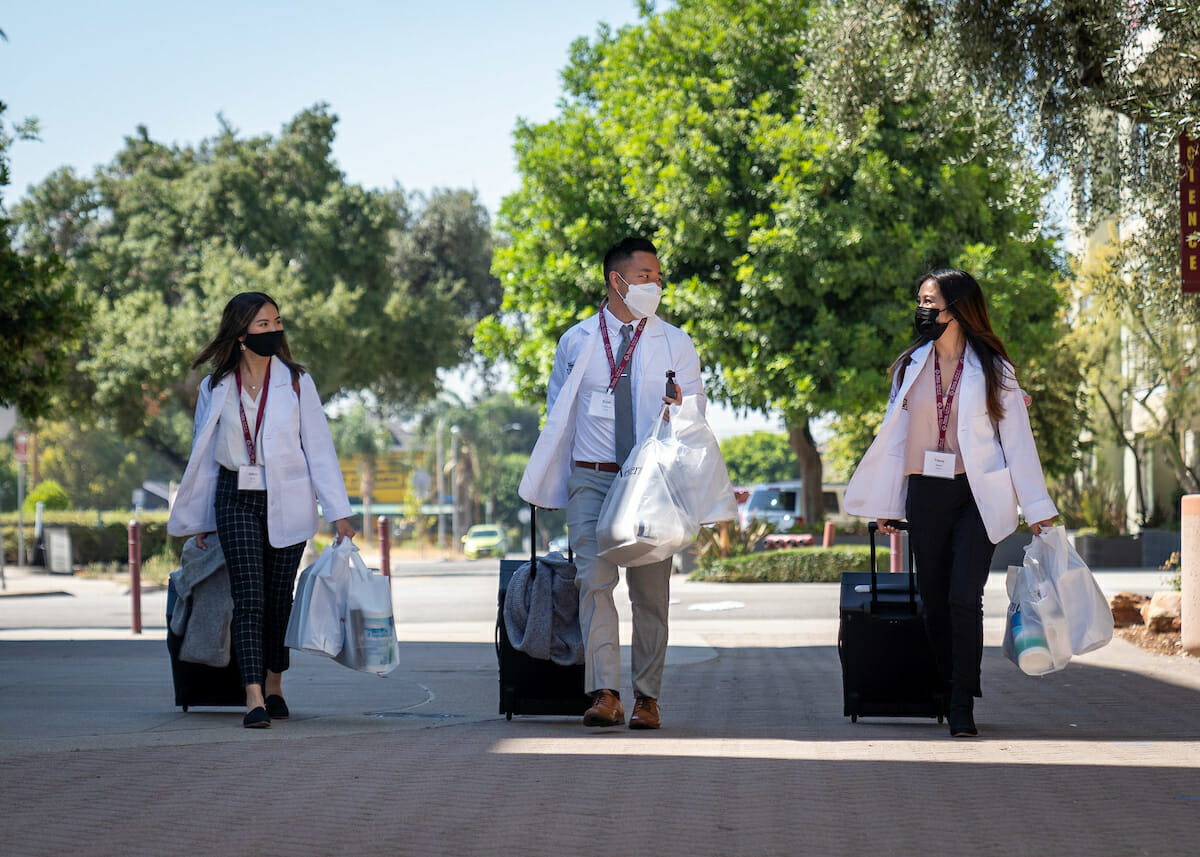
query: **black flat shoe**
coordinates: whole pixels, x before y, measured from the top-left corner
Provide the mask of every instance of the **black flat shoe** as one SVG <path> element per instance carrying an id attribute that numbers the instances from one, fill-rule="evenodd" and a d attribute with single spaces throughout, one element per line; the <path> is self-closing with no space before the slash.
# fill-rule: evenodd
<path id="1" fill-rule="evenodd" d="M 243 719 L 243 726 L 246 728 L 267 728 L 271 726 L 271 719 L 266 708 L 262 706 L 259 706 L 246 713 Z"/>
<path id="2" fill-rule="evenodd" d="M 268 695 L 265 700 L 265 705 L 266 711 L 270 718 L 275 719 L 287 719 L 289 716 L 289 709 L 283 697 L 279 695 Z"/>

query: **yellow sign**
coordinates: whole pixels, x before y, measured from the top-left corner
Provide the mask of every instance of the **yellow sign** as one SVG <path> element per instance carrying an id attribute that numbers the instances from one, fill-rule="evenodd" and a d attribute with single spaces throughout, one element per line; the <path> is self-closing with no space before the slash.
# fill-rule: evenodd
<path id="1" fill-rule="evenodd" d="M 427 456 L 422 452 L 386 452 L 375 455 L 374 487 L 371 502 L 382 504 L 400 504 L 409 501 L 411 478 L 414 469 L 432 470 L 431 463 L 426 461 Z M 340 458 L 339 462 L 348 494 L 352 503 L 361 503 L 361 484 L 362 476 L 359 461 L 355 458 Z"/>

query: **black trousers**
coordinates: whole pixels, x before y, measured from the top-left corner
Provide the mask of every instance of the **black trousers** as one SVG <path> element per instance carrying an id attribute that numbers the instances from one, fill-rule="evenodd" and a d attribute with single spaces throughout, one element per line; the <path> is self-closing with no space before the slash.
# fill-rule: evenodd
<path id="1" fill-rule="evenodd" d="M 237 487 L 237 473 L 221 468 L 215 498 L 217 532 L 225 555 L 234 607 L 231 632 L 243 685 L 263 684 L 266 670 L 283 673 L 290 665 L 290 652 L 283 643 L 290 616 L 296 573 L 304 552 L 305 542 L 283 548 L 275 548 L 269 543 L 267 525 L 267 493 L 263 491 L 240 491 Z"/>
<path id="2" fill-rule="evenodd" d="M 965 474 L 951 479 L 913 475 L 908 480 L 906 516 L 910 526 L 909 535 L 915 559 L 918 586 L 925 609 L 927 630 L 942 680 L 953 682 L 955 689 L 981 697 L 980 669 L 983 651 L 983 594 L 995 546 L 990 542 Z"/>

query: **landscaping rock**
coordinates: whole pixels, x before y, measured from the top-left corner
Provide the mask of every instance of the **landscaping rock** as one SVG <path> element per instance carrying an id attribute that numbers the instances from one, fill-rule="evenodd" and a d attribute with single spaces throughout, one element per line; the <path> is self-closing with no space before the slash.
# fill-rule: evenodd
<path id="1" fill-rule="evenodd" d="M 1142 595 L 1126 592 L 1122 592 L 1113 596 L 1109 601 L 1112 612 L 1115 627 L 1126 627 L 1143 624 L 1142 607 L 1150 602 L 1149 597 Z"/>
<path id="2" fill-rule="evenodd" d="M 1176 591 L 1155 592 L 1148 603 L 1142 607 L 1142 617 L 1148 629 L 1156 633 L 1165 632 L 1176 632 L 1180 630 L 1181 600 L 1181 593 Z"/>

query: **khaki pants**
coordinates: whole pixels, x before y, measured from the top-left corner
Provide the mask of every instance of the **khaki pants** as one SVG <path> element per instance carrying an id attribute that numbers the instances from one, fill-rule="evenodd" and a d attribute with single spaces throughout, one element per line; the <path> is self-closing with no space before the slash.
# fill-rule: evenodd
<path id="1" fill-rule="evenodd" d="M 576 467 L 568 480 L 567 525 L 577 567 L 576 581 L 580 595 L 580 620 L 586 649 L 585 690 L 590 693 L 602 689 L 620 691 L 621 671 L 618 616 L 613 593 L 619 579 L 618 566 L 597 556 L 596 525 L 600 510 L 615 475 Z M 667 559 L 658 563 L 626 569 L 626 581 L 632 607 L 633 631 L 631 657 L 634 690 L 637 695 L 659 698 L 668 640 L 669 585 L 673 561 Z"/>

